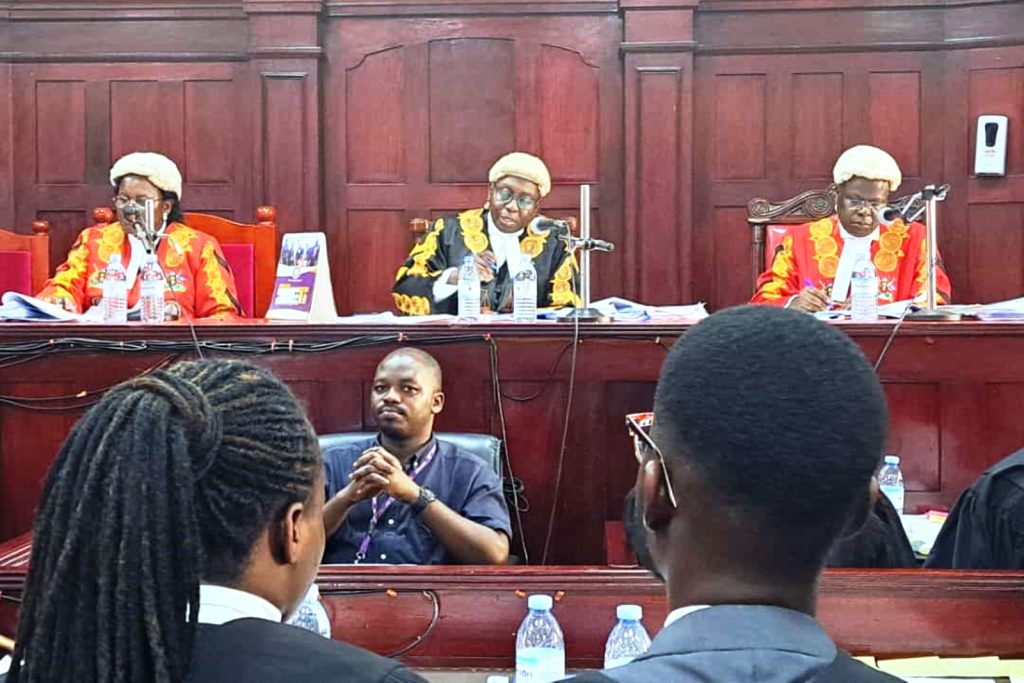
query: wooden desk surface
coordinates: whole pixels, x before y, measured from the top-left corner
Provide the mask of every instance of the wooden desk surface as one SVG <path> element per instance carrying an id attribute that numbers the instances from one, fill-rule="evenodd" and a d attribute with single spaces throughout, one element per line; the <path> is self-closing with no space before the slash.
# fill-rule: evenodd
<path id="1" fill-rule="evenodd" d="M 645 625 L 652 634 L 658 631 L 667 612 L 662 584 L 644 570 L 573 566 L 526 567 L 394 566 L 352 566 L 330 565 L 321 567 L 317 580 L 323 601 L 332 620 L 334 637 L 387 655 L 404 650 L 402 658 L 409 667 L 507 669 L 514 665 L 515 633 L 526 611 L 526 594 L 541 592 L 555 596 L 555 613 L 566 635 L 568 666 L 575 668 L 600 668 L 606 638 L 615 620 L 615 606 L 624 602 L 643 605 Z M 819 590 L 819 618 L 835 640 L 850 653 L 892 657 L 932 654 L 944 656 L 1024 656 L 1024 572 L 853 571 L 826 571 Z M 14 633 L 17 603 L 27 572 L 29 539 L 24 536 L 0 546 L 0 633 Z"/>
<path id="2" fill-rule="evenodd" d="M 304 402 L 314 425 L 321 433 L 374 430 L 375 425 L 366 405 L 373 369 L 381 357 L 399 344 L 421 345 L 435 355 L 445 369 L 446 406 L 436 425 L 439 430 L 488 432 L 504 438 L 513 474 L 525 483 L 523 510 L 515 524 L 514 552 L 534 564 L 605 564 L 604 524 L 620 518 L 623 498 L 636 474 L 623 415 L 650 408 L 660 366 L 667 350 L 689 325 L 635 324 L 583 325 L 574 355 L 572 324 L 535 324 L 360 326 L 254 322 L 246 324 L 202 323 L 195 328 L 208 356 L 248 358 L 277 372 Z M 880 370 L 890 404 L 891 422 L 887 451 L 901 454 L 909 511 L 926 506 L 949 506 L 985 467 L 1024 444 L 1024 424 L 1016 415 L 1024 397 L 1024 324 L 963 322 L 903 324 Z M 187 325 L 126 326 L 0 323 L 0 540 L 28 531 L 46 470 L 74 421 L 109 385 L 177 359 L 195 357 Z M 874 360 L 894 327 L 891 321 L 868 325 L 839 324 Z M 569 381 L 574 358 L 576 380 L 570 402 Z M 568 415 L 568 437 L 564 454 L 560 444 Z M 563 476 L 557 480 L 560 458 Z"/>

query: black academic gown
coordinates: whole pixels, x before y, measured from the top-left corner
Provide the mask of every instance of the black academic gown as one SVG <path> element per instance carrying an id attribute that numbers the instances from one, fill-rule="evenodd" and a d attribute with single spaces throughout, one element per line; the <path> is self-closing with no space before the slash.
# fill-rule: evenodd
<path id="1" fill-rule="evenodd" d="M 916 568 L 918 564 L 911 545 L 895 508 L 885 495 L 879 495 L 870 515 L 861 529 L 854 535 L 839 539 L 834 545 L 827 559 L 827 566 L 835 568 Z"/>
<path id="2" fill-rule="evenodd" d="M 421 241 L 411 251 L 403 265 L 398 269 L 393 287 L 393 296 L 397 310 L 408 315 L 457 314 L 458 298 L 456 293 L 441 302 L 434 302 L 433 288 L 435 281 L 447 268 L 460 266 L 465 256 L 491 249 L 487 226 L 487 210 L 476 209 L 437 219 Z M 520 238 L 520 253 L 531 257 L 537 274 L 538 307 L 579 306 L 579 273 L 574 259 L 562 240 L 549 231 L 536 231 L 527 227 Z M 495 312 L 510 312 L 512 308 L 512 277 L 505 262 L 496 274 L 494 281 L 482 288 L 490 309 Z"/>
<path id="3" fill-rule="evenodd" d="M 297 627 L 255 618 L 245 618 L 218 625 L 198 625 L 188 683 L 235 683 L 243 681 L 258 681 L 262 683 L 294 683 L 301 681 L 324 683 L 424 683 L 424 679 L 402 667 L 400 663 L 338 641 L 331 640 Z"/>
<path id="4" fill-rule="evenodd" d="M 984 472 L 960 498 L 944 524 L 925 564 L 926 568 L 979 569 L 1024 569 L 1024 448 L 1007 457 Z"/>

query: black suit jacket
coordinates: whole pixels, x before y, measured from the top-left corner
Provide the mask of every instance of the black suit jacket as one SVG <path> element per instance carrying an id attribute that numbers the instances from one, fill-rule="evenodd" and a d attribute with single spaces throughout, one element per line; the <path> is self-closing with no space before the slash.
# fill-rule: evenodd
<path id="1" fill-rule="evenodd" d="M 419 683 L 425 680 L 402 667 L 400 663 L 338 641 L 334 641 L 297 627 L 259 619 L 246 618 L 219 625 L 199 625 L 188 680 L 192 683 L 236 683 L 240 681 L 267 683 L 294 683 L 298 681 L 361 683 Z"/>

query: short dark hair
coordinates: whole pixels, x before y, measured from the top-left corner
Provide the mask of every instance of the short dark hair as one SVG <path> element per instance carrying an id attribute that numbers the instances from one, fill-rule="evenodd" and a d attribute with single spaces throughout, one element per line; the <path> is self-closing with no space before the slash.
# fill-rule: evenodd
<path id="1" fill-rule="evenodd" d="M 48 475 L 33 530 L 33 548 L 10 678 L 11 683 L 58 681 L 180 681 L 187 673 L 197 621 L 200 581 L 230 585 L 244 573 L 259 535 L 294 502 L 309 500 L 323 467 L 315 435 L 291 391 L 268 371 L 243 361 L 212 360 L 184 363 L 127 381 L 111 390 L 73 428 Z"/>
<path id="2" fill-rule="evenodd" d="M 718 499 L 770 536 L 786 543 L 796 561 L 821 562 L 857 504 L 866 505 L 871 476 L 878 466 L 886 432 L 887 410 L 881 387 L 874 370 L 857 346 L 845 334 L 805 313 L 769 307 L 742 306 L 716 313 L 690 330 L 672 348 L 662 368 L 655 396 L 655 421 L 666 457 L 682 457 L 700 476 Z"/>
<path id="3" fill-rule="evenodd" d="M 442 369 L 438 361 L 429 353 L 421 349 L 414 347 L 403 347 L 391 352 L 384 357 L 377 366 L 379 367 L 394 357 L 404 357 L 415 361 L 427 370 L 434 378 L 436 382 L 436 389 L 441 391 L 443 383 L 443 374 Z"/>

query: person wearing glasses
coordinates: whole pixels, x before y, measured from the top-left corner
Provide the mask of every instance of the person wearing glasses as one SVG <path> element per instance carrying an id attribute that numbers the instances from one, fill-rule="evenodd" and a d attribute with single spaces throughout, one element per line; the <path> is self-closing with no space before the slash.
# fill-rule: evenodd
<path id="1" fill-rule="evenodd" d="M 110 180 L 115 192 L 113 203 L 118 219 L 115 223 L 87 228 L 79 234 L 67 257 L 37 296 L 75 313 L 84 313 L 101 302 L 104 273 L 113 254 L 119 254 L 128 278 L 128 307 L 136 306 L 140 296 L 139 270 L 145 254 L 145 247 L 132 226 L 144 221 L 146 200 L 152 200 L 154 209 L 152 230 L 161 237 L 155 253 L 165 275 L 165 298 L 168 318 L 211 318 L 230 319 L 242 316 L 233 274 L 216 239 L 184 224 L 180 201 L 182 194 L 182 176 L 175 163 L 161 154 L 136 152 L 118 159 L 110 170 Z"/>
<path id="2" fill-rule="evenodd" d="M 406 315 L 457 314 L 457 271 L 466 255 L 474 257 L 482 287 L 482 308 L 495 312 L 512 311 L 513 279 L 524 259 L 531 259 L 537 274 L 538 307 L 579 306 L 579 280 L 577 264 L 563 242 L 550 230 L 538 226 L 544 217 L 539 214 L 541 201 L 551 190 L 551 175 L 542 160 L 526 153 L 512 152 L 500 158 L 489 170 L 488 200 L 484 207 L 437 219 L 397 272 L 393 293 L 396 308 Z"/>
<path id="3" fill-rule="evenodd" d="M 577 675 L 574 683 L 674 681 L 788 682 L 803 681 L 898 681 L 843 654 L 815 618 L 818 582 L 833 544 L 864 522 L 879 491 L 873 475 L 880 464 L 887 428 L 887 407 L 880 383 L 864 354 L 840 330 L 796 311 L 744 305 L 712 315 L 686 333 L 671 349 L 661 369 L 655 393 L 653 416 L 627 418 L 638 461 L 631 508 L 623 520 L 631 543 L 665 585 L 669 613 L 648 651 L 625 666 Z M 751 388 L 772 386 L 773 401 Z M 792 410 L 792 397 L 799 397 L 802 409 Z"/>
<path id="4" fill-rule="evenodd" d="M 859 145 L 842 152 L 834 167 L 833 176 L 837 197 L 836 214 L 818 221 L 787 228 L 770 268 L 759 277 L 751 303 L 790 307 L 810 312 L 843 307 L 849 303 L 852 271 L 858 256 L 869 254 L 878 275 L 880 304 L 912 299 L 925 300 L 926 270 L 925 225 L 915 222 L 907 225 L 900 218 L 885 223 L 880 218 L 891 193 L 898 189 L 902 181 L 901 170 L 893 157 L 875 146 Z M 951 286 L 940 260 L 936 273 L 938 301 L 945 304 L 950 300 Z"/>

